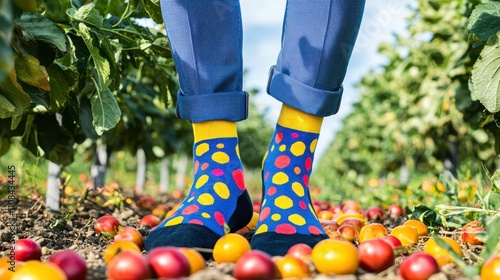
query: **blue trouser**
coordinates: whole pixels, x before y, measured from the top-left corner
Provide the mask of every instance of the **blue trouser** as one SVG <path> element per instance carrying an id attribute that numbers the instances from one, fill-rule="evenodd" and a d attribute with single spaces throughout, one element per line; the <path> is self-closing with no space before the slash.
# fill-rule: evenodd
<path id="1" fill-rule="evenodd" d="M 239 121 L 245 119 L 248 113 L 248 94 L 242 90 L 242 31 L 240 5 L 238 0 L 161 0 L 161 8 L 177 71 L 179 76 L 180 88 L 177 98 L 177 112 L 181 118 L 194 122 L 213 120 Z M 271 68 L 267 92 L 283 103 L 308 113 L 319 116 L 327 116 L 335 114 L 339 109 L 342 93 L 342 84 L 358 32 L 364 8 L 365 0 L 288 0 L 284 19 L 281 50 L 276 65 Z"/>

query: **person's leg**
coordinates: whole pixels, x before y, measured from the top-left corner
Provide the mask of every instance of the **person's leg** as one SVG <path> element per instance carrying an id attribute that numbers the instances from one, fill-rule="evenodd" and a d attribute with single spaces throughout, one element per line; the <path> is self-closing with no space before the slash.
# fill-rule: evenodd
<path id="1" fill-rule="evenodd" d="M 247 94 L 242 91 L 241 24 L 239 0 L 198 1 L 190 0 L 161 0 L 162 12 L 180 84 L 180 90 L 177 101 L 177 112 L 180 117 L 192 122 L 194 137 L 193 155 L 194 171 L 194 182 L 186 198 L 175 213 L 147 235 L 145 246 L 147 251 L 159 246 L 195 247 L 212 249 L 216 241 L 228 231 L 235 231 L 244 227 L 252 217 L 251 201 L 244 184 L 243 169 L 239 155 L 236 122 L 245 119 L 247 115 Z"/>
<path id="2" fill-rule="evenodd" d="M 338 110 L 342 93 L 342 83 L 359 28 L 364 8 L 365 0 L 313 0 L 309 1 L 295 0 L 288 0 L 286 9 L 281 50 L 276 67 L 271 70 L 268 93 L 283 103 L 276 129 L 263 163 L 263 177 L 264 193 L 259 221 L 255 235 L 252 240 L 252 248 L 265 251 L 272 255 L 284 255 L 291 246 L 298 243 L 305 243 L 311 246 L 328 237 L 321 225 L 312 206 L 308 186 L 316 145 L 324 116 L 335 114 Z"/>

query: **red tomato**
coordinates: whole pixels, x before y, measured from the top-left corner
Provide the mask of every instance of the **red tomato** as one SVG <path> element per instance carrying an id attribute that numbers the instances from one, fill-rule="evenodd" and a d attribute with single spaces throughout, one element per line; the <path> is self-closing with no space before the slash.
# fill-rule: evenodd
<path id="1" fill-rule="evenodd" d="M 106 275 L 109 280 L 138 280 L 149 279 L 151 275 L 146 259 L 139 253 L 132 251 L 127 250 L 120 253 L 114 258 L 111 261 L 108 266 L 106 271 Z"/>
<path id="2" fill-rule="evenodd" d="M 492 256 L 483 264 L 480 274 L 481 275 L 481 279 L 500 279 L 500 254 L 496 254 Z"/>
<path id="3" fill-rule="evenodd" d="M 373 272 L 377 273 L 385 270 L 393 265 L 394 265 L 395 259 L 393 248 L 390 244 L 383 240 L 379 238 L 374 238 L 376 239 L 371 239 L 364 242 L 359 245 L 358 250 L 359 258 L 360 262 L 359 264 L 361 268 L 369 272 Z"/>
<path id="4" fill-rule="evenodd" d="M 94 225 L 94 228 L 97 234 L 103 234 L 107 235 L 111 238 L 115 236 L 118 231 L 120 227 L 119 222 L 115 217 L 109 214 L 107 214 L 97 219 Z"/>
<path id="5" fill-rule="evenodd" d="M 64 250 L 55 253 L 50 257 L 48 261 L 56 265 L 63 270 L 66 275 L 68 279 L 75 280 L 85 280 L 87 277 L 87 268 L 85 260 L 77 253 L 74 251 L 68 250 Z"/>
<path id="6" fill-rule="evenodd" d="M 114 240 L 117 241 L 122 240 L 126 240 L 134 242 L 139 248 L 143 248 L 144 244 L 144 241 L 142 235 L 136 228 L 130 226 L 126 226 L 121 228 L 119 232 L 114 236 Z"/>
<path id="7" fill-rule="evenodd" d="M 188 258 L 175 247 L 156 247 L 149 252 L 147 257 L 147 261 L 153 272 L 155 277 L 162 278 L 175 278 L 186 277 L 190 275 L 191 267 Z"/>
<path id="8" fill-rule="evenodd" d="M 14 245 L 15 259 L 17 261 L 40 260 L 42 255 L 40 245 L 34 241 L 30 239 L 20 239 L 16 241 Z"/>
<path id="9" fill-rule="evenodd" d="M 403 260 L 398 270 L 401 277 L 405 280 L 426 280 L 433 275 L 439 272 L 440 270 L 439 266 L 436 260 L 430 255 L 424 252 L 415 252 Z M 484 278 L 487 279 L 495 279 L 493 278 Z"/>
<path id="10" fill-rule="evenodd" d="M 253 250 L 245 253 L 236 263 L 234 269 L 234 277 L 239 280 L 276 279 L 278 275 L 278 270 L 274 262 L 272 261 L 271 256 L 264 252 L 257 250 Z"/>

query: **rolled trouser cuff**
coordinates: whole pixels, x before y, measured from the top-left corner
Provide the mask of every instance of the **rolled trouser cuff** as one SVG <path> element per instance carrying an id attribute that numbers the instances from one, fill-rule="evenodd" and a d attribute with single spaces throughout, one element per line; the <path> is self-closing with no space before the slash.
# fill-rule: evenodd
<path id="1" fill-rule="evenodd" d="M 212 120 L 223 120 L 236 122 L 246 119 L 248 116 L 248 93 L 244 91 L 237 91 L 233 92 L 222 92 L 206 94 L 186 95 L 181 92 L 177 93 L 177 106 L 176 108 L 177 116 L 183 119 L 188 120 L 193 123 L 197 123 Z"/>
<path id="2" fill-rule="evenodd" d="M 275 69 L 274 65 L 270 71 L 267 90 L 268 94 L 280 101 L 292 107 L 313 115 L 323 117 L 329 116 L 337 113 L 339 109 L 343 92 L 343 87 L 333 91 L 318 89 L 302 83 L 295 79 Z"/>

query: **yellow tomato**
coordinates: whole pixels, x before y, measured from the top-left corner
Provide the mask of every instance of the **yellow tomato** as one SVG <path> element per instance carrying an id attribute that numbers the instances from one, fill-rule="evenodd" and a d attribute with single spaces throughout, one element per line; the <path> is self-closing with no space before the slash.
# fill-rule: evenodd
<path id="1" fill-rule="evenodd" d="M 251 250 L 250 244 L 246 238 L 238 234 L 234 233 L 230 233 L 221 237 L 216 243 L 213 250 L 213 258 L 217 263 L 221 263 L 225 262 L 234 263 L 245 253 Z"/>
<path id="2" fill-rule="evenodd" d="M 351 242 L 340 240 L 326 239 L 321 241 L 315 245 L 311 253 L 311 259 L 316 268 L 320 273 L 327 274 L 333 274 L 340 275 L 353 274 L 356 272 L 359 265 L 358 255 L 356 247 Z"/>
<path id="3" fill-rule="evenodd" d="M 59 267 L 54 264 L 50 263 L 44 263 L 37 261 L 31 260 L 33 261 L 28 261 L 21 267 L 15 272 L 11 279 L 12 280 L 44 280 L 48 279 L 53 280 L 67 280 L 65 273 Z"/>
<path id="4" fill-rule="evenodd" d="M 427 253 L 433 256 L 437 261 L 440 266 L 444 266 L 446 264 L 450 263 L 454 263 L 449 253 L 442 248 L 435 242 L 433 238 L 430 238 L 426 243 L 423 250 Z M 458 242 L 451 238 L 442 236 L 441 238 L 450 245 L 454 252 L 463 257 L 463 253 L 461 248 Z"/>
<path id="5" fill-rule="evenodd" d="M 417 229 L 411 226 L 407 225 L 396 226 L 391 232 L 390 235 L 394 236 L 400 240 L 403 246 L 410 246 L 414 245 L 418 243 L 419 235 Z"/>

